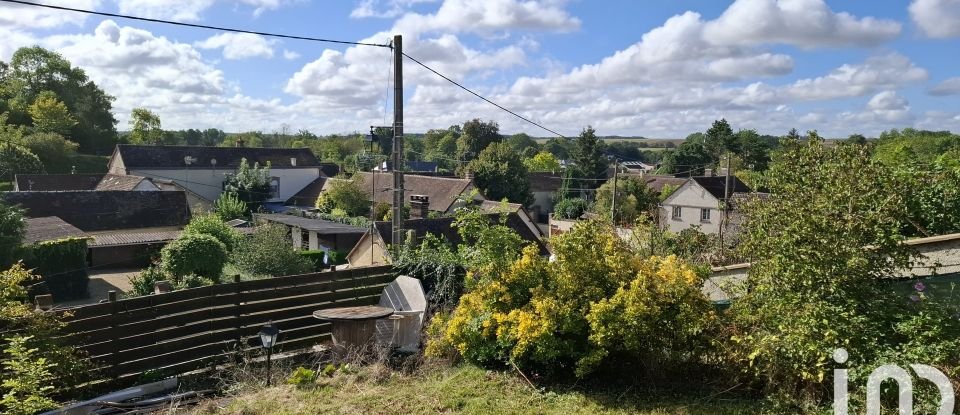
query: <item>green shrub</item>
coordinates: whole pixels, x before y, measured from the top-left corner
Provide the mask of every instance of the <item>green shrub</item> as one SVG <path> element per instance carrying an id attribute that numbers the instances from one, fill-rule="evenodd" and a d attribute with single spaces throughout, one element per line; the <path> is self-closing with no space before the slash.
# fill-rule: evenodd
<path id="1" fill-rule="evenodd" d="M 31 415 L 54 407 L 58 404 L 50 397 L 54 390 L 54 378 L 51 370 L 56 364 L 38 355 L 38 350 L 27 345 L 31 337 L 14 337 L 6 339 L 9 343 L 4 351 L 6 358 L 3 362 L 4 374 L 2 385 L 5 392 L 0 400 L 0 407 L 4 410 L 4 414 L 16 414 Z"/>
<path id="2" fill-rule="evenodd" d="M 332 250 L 328 251 L 318 250 L 302 250 L 297 251 L 298 255 L 310 261 L 313 265 L 315 270 L 322 270 L 331 266 L 344 264 L 347 262 L 346 257 L 346 253 L 339 251 Z M 325 264 L 323 259 L 326 258 L 327 262 Z"/>
<path id="3" fill-rule="evenodd" d="M 206 214 L 193 217 L 188 225 L 184 229 L 184 234 L 204 234 L 212 236 L 223 243 L 228 253 L 232 252 L 235 247 L 243 236 L 237 231 L 225 223 L 218 215 L 210 214 Z"/>
<path id="4" fill-rule="evenodd" d="M 246 217 L 249 211 L 246 203 L 241 200 L 236 194 L 227 192 L 222 194 L 215 202 L 214 207 L 217 216 L 223 221 L 229 221 L 235 219 L 241 219 Z"/>
<path id="5" fill-rule="evenodd" d="M 18 145 L 10 143 L 0 143 L 0 181 L 12 181 L 15 174 L 35 174 L 44 172 L 44 166 L 38 157 L 30 151 Z"/>
<path id="6" fill-rule="evenodd" d="M 294 249 L 286 226 L 274 224 L 261 225 L 255 230 L 252 236 L 243 240 L 233 252 L 232 261 L 238 268 L 251 274 L 262 276 L 279 276 L 300 274 L 313 271 L 314 265 L 309 260 L 301 256 Z"/>
<path id="7" fill-rule="evenodd" d="M 129 280 L 133 289 L 127 294 L 130 296 L 140 296 L 153 294 L 155 289 L 155 283 L 161 281 L 168 280 L 167 276 L 163 271 L 160 264 L 152 264 L 133 277 L 132 276 Z"/>
<path id="8" fill-rule="evenodd" d="M 26 228 L 23 216 L 24 211 L 18 207 L 12 206 L 6 203 L 0 202 L 0 268 L 5 269 L 16 262 L 22 255 L 21 245 L 25 234 Z"/>
<path id="9" fill-rule="evenodd" d="M 587 211 L 590 205 L 585 200 L 577 198 L 565 198 L 557 201 L 554 207 L 555 216 L 560 219 L 577 219 Z"/>
<path id="10" fill-rule="evenodd" d="M 70 158 L 75 154 L 78 147 L 78 144 L 68 140 L 59 134 L 53 133 L 34 133 L 23 138 L 22 142 L 30 151 L 36 155 L 43 164 L 47 166 L 58 165 L 69 163 Z"/>
<path id="11" fill-rule="evenodd" d="M 66 301 L 88 297 L 88 287 L 89 279 L 86 268 L 87 238 L 66 238 L 58 240 L 39 242 L 29 247 L 29 253 L 25 262 L 28 266 L 36 268 L 36 272 L 42 276 L 44 282 L 56 301 Z"/>
<path id="12" fill-rule="evenodd" d="M 161 254 L 163 269 L 170 273 L 177 283 L 183 277 L 193 274 L 211 279 L 215 282 L 219 281 L 223 268 L 227 261 L 227 252 L 224 244 L 212 236 L 204 234 L 197 234 L 185 233 L 162 249 Z"/>
<path id="13" fill-rule="evenodd" d="M 199 276 L 191 274 L 181 277 L 174 287 L 175 290 L 179 290 L 186 289 L 195 288 L 213 285 L 217 282 L 209 278 Z"/>
<path id="14" fill-rule="evenodd" d="M 302 367 L 297 367 L 286 380 L 286 383 L 292 385 L 302 388 L 313 385 L 317 377 L 316 371 Z"/>
<path id="15" fill-rule="evenodd" d="M 688 265 L 675 257 L 647 257 L 628 246 L 608 223 L 593 221 L 579 224 L 553 241 L 555 262 L 542 257 L 534 246 L 525 247 L 523 256 L 505 268 L 476 267 L 458 306 L 448 319 L 438 319 L 436 324 L 443 325 L 443 336 L 429 343 L 427 353 L 444 356 L 452 348 L 469 360 L 486 364 L 512 362 L 521 368 L 546 373 L 575 369 L 577 376 L 585 376 L 601 368 L 640 366 L 648 373 L 664 372 L 689 364 L 694 364 L 707 348 L 716 317 L 711 304 L 700 291 L 702 281 Z"/>

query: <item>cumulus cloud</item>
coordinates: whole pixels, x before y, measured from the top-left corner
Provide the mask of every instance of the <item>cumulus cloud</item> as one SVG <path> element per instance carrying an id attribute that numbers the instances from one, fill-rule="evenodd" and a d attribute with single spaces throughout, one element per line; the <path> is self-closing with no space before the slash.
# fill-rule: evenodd
<path id="1" fill-rule="evenodd" d="M 717 19 L 706 24 L 704 35 L 712 43 L 728 45 L 781 43 L 807 48 L 827 46 L 833 47 L 844 46 L 872 46 L 894 38 L 900 34 L 901 24 L 895 21 L 869 17 L 859 18 L 844 12 L 835 12 L 822 0 L 737 0 Z"/>
<path id="2" fill-rule="evenodd" d="M 913 0 L 909 7 L 909 11 L 913 20 L 927 36 L 935 38 L 943 38 L 960 37 L 960 0 Z"/>
<path id="3" fill-rule="evenodd" d="M 350 18 L 393 18 L 398 16 L 417 4 L 424 3 L 432 3 L 438 0 L 363 0 L 351 11 Z"/>
<path id="4" fill-rule="evenodd" d="M 68 24 L 80 26 L 86 19 L 87 15 L 79 13 L 10 3 L 0 3 L 0 27 L 17 28 L 44 29 L 58 27 Z M 86 9 L 96 9 L 100 4 L 101 0 L 52 0 L 43 2 L 46 4 Z"/>
<path id="5" fill-rule="evenodd" d="M 211 37 L 201 42 L 197 42 L 196 46 L 202 49 L 218 49 L 222 48 L 223 57 L 227 59 L 236 60 L 258 57 L 263 58 L 270 58 L 274 55 L 273 46 L 277 41 L 267 39 L 259 35 L 246 33 L 222 33 Z"/>
<path id="6" fill-rule="evenodd" d="M 142 17 L 165 19 L 171 19 L 181 21 L 200 21 L 202 13 L 218 2 L 217 0 L 116 0 L 120 12 L 124 14 L 130 14 Z M 242 5 L 254 8 L 253 15 L 258 16 L 264 11 L 278 9 L 289 0 L 229 0 L 221 2 L 237 5 Z"/>
<path id="7" fill-rule="evenodd" d="M 798 80 L 787 88 L 786 92 L 790 97 L 800 100 L 824 100 L 865 95 L 881 89 L 895 88 L 902 85 L 924 81 L 928 79 L 928 72 L 924 69 L 917 66 L 905 56 L 895 53 L 871 57 L 861 64 L 845 64 L 832 71 L 827 75 L 815 78 Z"/>
<path id="8" fill-rule="evenodd" d="M 294 60 L 299 59 L 301 55 L 298 52 L 284 49 L 283 54 L 284 59 L 290 60 Z"/>
<path id="9" fill-rule="evenodd" d="M 928 90 L 930 95 L 939 96 L 960 95 L 960 77 L 954 77 L 945 80 L 933 87 Z"/>
<path id="10" fill-rule="evenodd" d="M 558 0 L 486 0 L 482 1 L 464 0 L 445 0 L 438 10 L 432 14 L 406 13 L 395 24 L 394 29 L 397 33 L 412 34 L 441 31 L 452 33 L 467 33 L 492 34 L 506 30 L 553 31 L 566 32 L 578 29 L 581 23 L 579 19 L 569 14 L 563 7 L 566 1 Z"/>
<path id="11" fill-rule="evenodd" d="M 894 91 L 883 91 L 873 96 L 867 103 L 865 110 L 858 112 L 842 112 L 838 117 L 841 121 L 846 120 L 852 122 L 872 124 L 872 129 L 881 126 L 897 126 L 912 121 L 914 117 L 911 113 L 908 101 L 900 96 Z"/>

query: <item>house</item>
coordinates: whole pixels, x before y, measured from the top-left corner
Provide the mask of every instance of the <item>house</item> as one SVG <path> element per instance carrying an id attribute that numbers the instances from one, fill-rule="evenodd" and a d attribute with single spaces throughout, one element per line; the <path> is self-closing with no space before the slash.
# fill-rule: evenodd
<path id="1" fill-rule="evenodd" d="M 171 181 L 208 202 L 216 200 L 223 190 L 223 185 L 228 175 L 233 174 L 244 158 L 250 164 L 270 165 L 272 179 L 271 194 L 266 202 L 284 202 L 321 176 L 322 165 L 309 149 L 229 147 L 174 146 L 132 145 L 122 144 L 116 146 L 109 162 L 109 173 L 117 175 L 132 175 L 146 177 L 151 179 Z"/>
<path id="2" fill-rule="evenodd" d="M 402 228 L 406 238 L 412 237 L 414 243 L 422 240 L 428 233 L 445 240 L 454 246 L 460 245 L 463 241 L 453 224 L 456 219 L 452 217 L 428 218 L 430 199 L 422 195 L 412 195 L 410 202 L 410 219 L 404 221 Z M 375 232 L 367 231 L 348 254 L 347 259 L 351 267 L 369 266 L 387 264 L 390 260 L 389 246 L 393 244 L 392 226 L 391 222 L 375 222 Z M 537 244 L 542 255 L 549 255 L 548 251 L 542 240 L 542 234 L 522 205 L 488 201 L 481 201 L 478 205 L 479 209 L 487 214 L 491 221 L 500 219 L 503 214 L 508 215 L 504 224 L 516 231 L 524 240 Z"/>
<path id="3" fill-rule="evenodd" d="M 62 191 L 85 190 L 112 191 L 154 191 L 161 189 L 149 179 L 141 176 L 109 174 L 16 174 L 14 181 L 14 191 Z"/>
<path id="4" fill-rule="evenodd" d="M 471 179 L 404 174 L 404 188 L 405 200 L 409 200 L 412 195 L 424 195 L 430 200 L 429 211 L 444 214 L 451 213 L 462 204 L 461 200 L 483 201 L 485 199 L 476 189 Z M 354 177 L 358 180 L 361 188 L 373 195 L 371 199 L 379 203 L 392 204 L 393 173 L 383 173 L 358 172 Z M 335 179 L 331 179 L 324 182 L 323 191 L 329 188 Z"/>
<path id="5" fill-rule="evenodd" d="M 285 225 L 290 231 L 292 245 L 295 249 L 322 250 L 327 251 L 332 250 L 346 252 L 353 248 L 368 229 L 364 227 L 355 226 L 331 221 L 293 215 L 281 214 L 255 214 L 255 220 Z"/>
<path id="6" fill-rule="evenodd" d="M 157 250 L 168 242 L 178 237 L 182 229 L 191 219 L 184 192 L 170 191 L 83 191 L 33 191 L 0 193 L 0 198 L 7 203 L 19 206 L 24 209 L 28 227 L 28 238 L 35 242 L 59 236 L 88 236 L 89 262 L 92 267 L 144 265 Z"/>
<path id="7" fill-rule="evenodd" d="M 661 220 L 661 226 L 674 232 L 678 232 L 697 225 L 703 233 L 719 234 L 729 218 L 730 212 L 729 206 L 725 206 L 728 197 L 741 193 L 750 193 L 751 189 L 744 183 L 734 176 L 729 176 L 729 185 L 726 181 L 726 176 L 703 176 L 692 177 L 688 180 L 662 202 L 660 210 Z"/>
<path id="8" fill-rule="evenodd" d="M 672 176 L 650 175 L 643 175 L 639 177 L 646 185 L 651 190 L 657 195 L 661 195 L 666 188 L 668 192 L 674 191 L 684 185 L 689 179 L 687 178 L 680 178 Z"/>
<path id="9" fill-rule="evenodd" d="M 528 176 L 531 191 L 533 198 L 533 203 L 530 205 L 531 213 L 538 223 L 547 223 L 549 214 L 553 212 L 554 201 L 557 196 L 557 192 L 561 189 L 563 182 L 563 177 L 558 174 L 550 172 L 531 172 Z"/>
<path id="10" fill-rule="evenodd" d="M 437 162 L 425 161 L 405 161 L 403 164 L 404 172 L 417 173 L 435 173 L 439 172 L 439 165 Z M 372 171 L 381 172 L 388 172 L 393 170 L 391 161 L 387 160 L 374 167 Z"/>

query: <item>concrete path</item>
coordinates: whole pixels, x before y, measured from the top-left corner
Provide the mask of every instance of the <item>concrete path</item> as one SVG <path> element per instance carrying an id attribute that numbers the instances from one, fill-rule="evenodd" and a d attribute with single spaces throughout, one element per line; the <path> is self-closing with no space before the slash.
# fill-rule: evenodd
<path id="1" fill-rule="evenodd" d="M 89 298 L 85 299 L 56 303 L 57 306 L 72 306 L 97 303 L 108 298 L 108 291 L 114 290 L 121 294 L 129 291 L 133 288 L 128 280 L 140 273 L 141 269 L 104 269 L 100 270 L 89 270 L 89 276 L 90 280 L 88 286 Z"/>

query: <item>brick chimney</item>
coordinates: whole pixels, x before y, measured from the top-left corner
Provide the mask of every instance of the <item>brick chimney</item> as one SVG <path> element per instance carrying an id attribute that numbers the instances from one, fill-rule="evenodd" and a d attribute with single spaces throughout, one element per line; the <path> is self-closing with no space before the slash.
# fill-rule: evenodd
<path id="1" fill-rule="evenodd" d="M 712 168 L 707 168 L 705 169 L 704 170 L 704 176 L 706 176 L 710 177 L 714 176 Z"/>
<path id="2" fill-rule="evenodd" d="M 424 195 L 411 195 L 410 200 L 410 212 L 409 214 L 411 219 L 422 219 L 428 217 L 429 209 L 429 197 Z"/>

